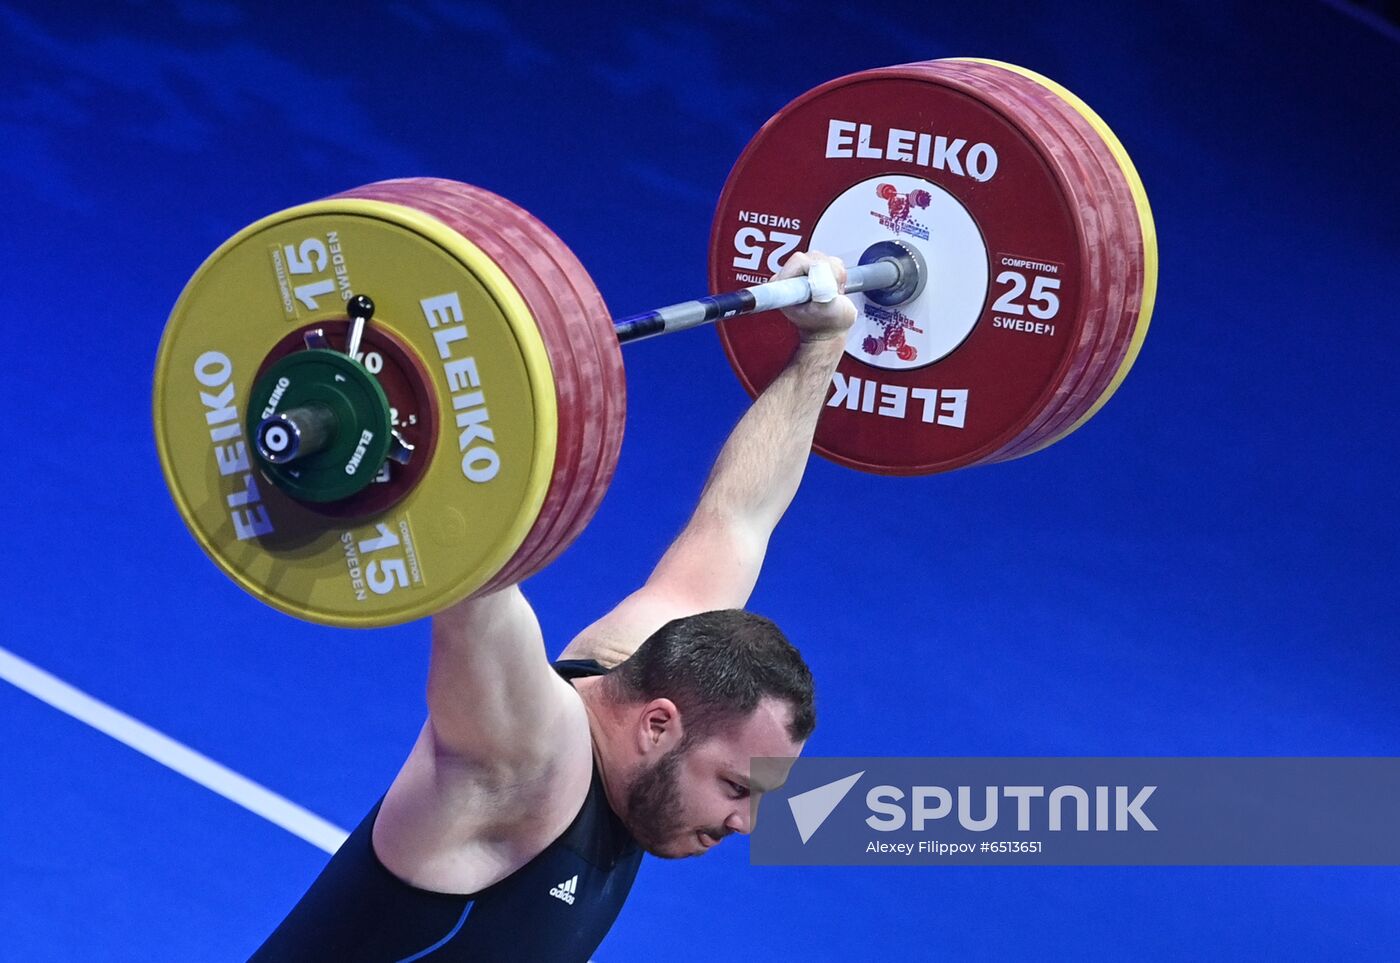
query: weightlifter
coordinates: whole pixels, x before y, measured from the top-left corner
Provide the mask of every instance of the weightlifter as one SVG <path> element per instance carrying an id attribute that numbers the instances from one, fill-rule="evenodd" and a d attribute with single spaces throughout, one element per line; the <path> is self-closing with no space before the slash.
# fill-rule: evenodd
<path id="1" fill-rule="evenodd" d="M 750 757 L 796 757 L 815 726 L 812 677 L 801 656 L 771 621 L 742 610 L 755 585 L 770 535 L 799 487 L 828 385 L 856 314 L 848 297 L 786 310 L 801 339 L 787 366 L 744 415 L 722 449 L 691 519 L 642 587 L 574 639 L 551 668 L 534 611 L 516 586 L 461 603 L 434 618 L 427 694 L 429 717 L 396 780 L 253 959 L 259 961 L 586 960 L 606 935 L 631 888 L 643 851 L 668 859 L 702 854 L 730 834 L 751 832 L 751 805 L 770 788 L 750 781 Z M 847 277 L 840 261 L 815 252 L 791 256 L 779 278 L 830 268 L 842 286 Z"/>

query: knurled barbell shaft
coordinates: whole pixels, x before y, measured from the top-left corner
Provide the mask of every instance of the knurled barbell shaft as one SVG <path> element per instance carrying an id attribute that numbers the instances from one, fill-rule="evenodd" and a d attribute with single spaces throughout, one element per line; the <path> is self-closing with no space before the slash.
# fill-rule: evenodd
<path id="1" fill-rule="evenodd" d="M 798 276 L 680 303 L 613 321 L 618 340 L 623 343 L 690 328 L 732 317 L 798 305 L 811 300 L 812 286 L 807 276 Z M 885 257 L 868 264 L 851 266 L 847 270 L 847 280 L 843 289 L 845 293 L 880 290 L 896 287 L 907 280 L 910 272 L 917 269 L 912 260 Z"/>

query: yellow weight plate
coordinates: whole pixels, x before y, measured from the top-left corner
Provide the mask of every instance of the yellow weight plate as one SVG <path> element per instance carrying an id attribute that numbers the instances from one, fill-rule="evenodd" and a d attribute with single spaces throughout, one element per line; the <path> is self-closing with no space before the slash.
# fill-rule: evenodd
<path id="1" fill-rule="evenodd" d="M 536 322 L 512 282 L 475 244 L 434 218 L 400 205 L 360 199 L 331 199 L 289 209 L 250 225 L 213 253 L 185 288 L 169 320 L 156 363 L 154 414 L 158 454 L 175 503 L 197 541 L 224 572 L 257 598 L 296 617 L 332 625 L 366 627 L 401 623 L 434 613 L 480 588 L 511 559 L 537 519 L 552 474 L 559 423 L 552 372 Z M 245 400 L 265 355 L 288 332 L 313 322 L 345 319 L 344 300 L 354 293 L 370 294 L 378 308 L 371 326 L 385 326 L 416 352 L 429 372 L 439 414 L 436 452 L 419 482 L 400 502 L 377 514 L 345 521 L 317 513 L 282 494 L 256 470 L 243 429 Z"/>

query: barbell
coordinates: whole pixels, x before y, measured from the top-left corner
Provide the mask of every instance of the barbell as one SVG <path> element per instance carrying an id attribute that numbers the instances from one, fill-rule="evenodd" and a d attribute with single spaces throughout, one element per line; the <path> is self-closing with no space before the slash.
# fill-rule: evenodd
<path id="1" fill-rule="evenodd" d="M 582 265 L 558 238 L 525 210 L 483 189 L 436 177 L 381 181 L 273 214 L 240 231 L 212 253 L 184 288 L 163 335 L 155 368 L 154 417 L 161 466 L 178 510 L 203 550 L 239 585 L 269 605 L 313 622 L 362 627 L 402 623 L 528 577 L 558 557 L 592 518 L 615 471 L 626 399 L 620 343 L 716 321 L 724 349 L 745 388 L 755 397 L 781 371 L 797 346 L 797 332 L 775 309 L 831 294 L 820 276 L 768 281 L 793 251 L 814 248 L 843 257 L 858 315 L 825 401 L 813 449 L 838 463 L 884 474 L 924 474 L 1013 459 L 1060 441 L 1098 412 L 1126 376 L 1145 338 L 1156 287 L 1156 240 L 1146 194 L 1127 154 L 1104 122 L 1070 92 L 1034 72 L 999 62 L 959 59 L 868 70 L 834 80 L 798 97 L 769 120 L 747 146 L 724 185 L 711 229 L 709 279 L 713 295 L 614 321 Z"/>

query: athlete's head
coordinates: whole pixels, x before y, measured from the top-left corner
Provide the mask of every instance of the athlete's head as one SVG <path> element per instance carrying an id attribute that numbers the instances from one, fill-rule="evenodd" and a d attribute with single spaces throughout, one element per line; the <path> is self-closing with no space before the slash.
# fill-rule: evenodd
<path id="1" fill-rule="evenodd" d="M 665 858 L 699 854 L 731 832 L 749 832 L 752 827 L 751 802 L 773 786 L 755 785 L 750 772 L 751 757 L 796 757 L 815 726 L 812 677 L 800 654 L 770 620 L 739 609 L 703 613 L 669 622 L 649 638 L 605 679 L 611 701 L 630 707 L 628 740 L 636 749 L 638 762 L 627 789 L 625 820 L 631 832 L 648 852 Z"/>

